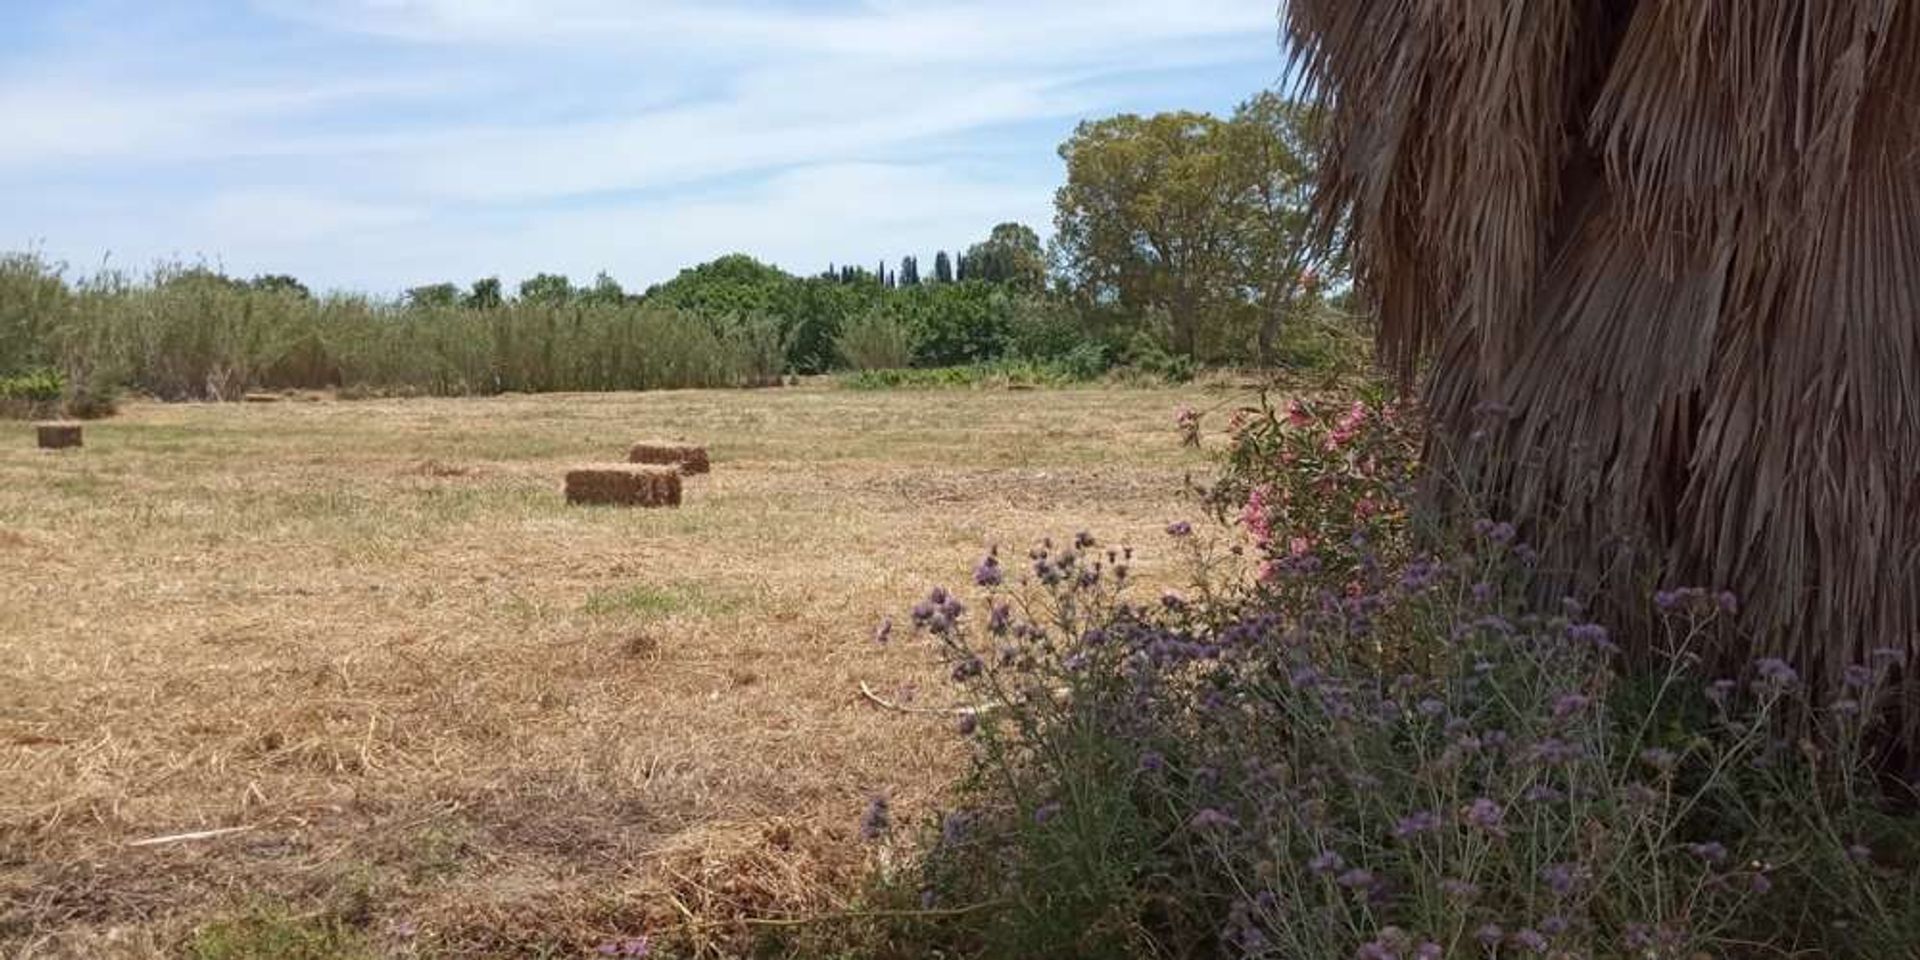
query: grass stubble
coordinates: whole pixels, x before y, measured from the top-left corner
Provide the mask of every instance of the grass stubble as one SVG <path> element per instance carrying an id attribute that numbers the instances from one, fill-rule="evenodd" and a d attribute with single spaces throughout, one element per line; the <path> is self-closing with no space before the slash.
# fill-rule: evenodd
<path id="1" fill-rule="evenodd" d="M 1086 531 L 1143 545 L 1191 508 L 1180 500 L 1181 479 L 1204 464 L 1171 433 L 1172 410 L 1224 402 L 1201 389 L 879 393 L 812 388 L 211 406 L 139 404 L 94 427 L 85 452 L 48 456 L 24 437 L 0 446 L 0 956 L 224 955 L 225 938 L 266 916 L 296 918 L 267 933 L 327 943 L 324 954 L 572 954 L 615 935 L 665 934 L 716 955 L 738 940 L 745 919 L 833 913 L 857 893 L 868 853 L 854 835 L 867 797 L 883 792 L 903 823 L 929 808 L 959 769 L 959 745 L 940 716 L 881 709 L 860 694 L 862 681 L 894 701 L 942 706 L 945 689 L 929 648 L 909 642 L 874 645 L 873 626 L 931 583 L 950 581 L 994 542 L 1022 548 L 1035 534 Z M 636 437 L 699 437 L 713 452 L 713 475 L 690 479 L 679 511 L 567 507 L 560 492 L 564 464 L 621 458 Z M 220 836 L 136 846 L 133 842 L 227 828 Z"/>

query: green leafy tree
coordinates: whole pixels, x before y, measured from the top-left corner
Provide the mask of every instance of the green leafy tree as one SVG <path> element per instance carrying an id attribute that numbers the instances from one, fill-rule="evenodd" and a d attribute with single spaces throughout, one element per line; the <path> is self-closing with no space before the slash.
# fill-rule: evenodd
<path id="1" fill-rule="evenodd" d="M 311 290 L 292 275 L 278 274 L 256 276 L 248 285 L 253 291 L 289 294 L 302 299 L 312 299 Z"/>
<path id="2" fill-rule="evenodd" d="M 439 283 L 410 288 L 405 292 L 404 301 L 409 307 L 432 308 L 443 308 L 456 306 L 461 298 L 458 286 L 452 283 Z"/>
<path id="3" fill-rule="evenodd" d="M 469 292 L 463 300 L 462 305 L 469 308 L 486 310 L 500 307 L 504 301 L 502 283 L 498 277 L 489 277 L 474 281 Z"/>
<path id="4" fill-rule="evenodd" d="M 934 282 L 940 284 L 946 284 L 954 282 L 955 278 L 951 259 L 946 251 L 937 251 L 934 263 Z"/>
<path id="5" fill-rule="evenodd" d="M 574 299 L 576 292 L 569 279 L 563 275 L 542 273 L 521 282 L 518 287 L 518 298 L 524 302 L 547 305 L 562 305 Z"/>
<path id="6" fill-rule="evenodd" d="M 1031 228 L 1019 223 L 1008 222 L 995 226 L 987 240 L 971 246 L 963 257 L 964 273 L 968 278 L 1010 286 L 1021 292 L 1037 292 L 1045 286 L 1047 267 L 1046 256 L 1038 235 Z"/>
<path id="7" fill-rule="evenodd" d="M 1309 114 L 1277 97 L 1260 97 L 1242 107 L 1231 120 L 1187 111 L 1143 117 L 1130 114 L 1082 123 L 1060 151 L 1067 166 L 1067 182 L 1056 194 L 1056 254 L 1069 284 L 1089 308 L 1114 311 L 1137 322 L 1160 324 L 1168 348 L 1194 359 L 1221 359 L 1246 352 L 1250 341 L 1266 340 L 1261 314 L 1264 309 L 1274 330 L 1303 271 L 1294 250 L 1304 241 L 1307 167 L 1303 146 Z"/>

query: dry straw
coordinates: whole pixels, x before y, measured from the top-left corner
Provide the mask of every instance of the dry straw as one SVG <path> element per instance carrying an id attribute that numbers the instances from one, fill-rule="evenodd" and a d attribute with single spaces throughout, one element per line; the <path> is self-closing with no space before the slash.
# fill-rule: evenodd
<path id="1" fill-rule="evenodd" d="M 1327 118 L 1321 204 L 1329 235 L 1351 239 L 1357 281 L 1378 301 L 1380 353 L 1408 379 L 1424 365 L 1436 454 L 1463 459 L 1467 493 L 1483 508 L 1523 521 L 1529 536 L 1591 584 L 1622 584 L 1620 610 L 1646 609 L 1646 579 L 1735 590 L 1751 645 L 1722 649 L 1722 669 L 1759 655 L 1790 658 L 1813 683 L 1831 688 L 1876 646 L 1920 647 L 1920 303 L 1920 6 L 1892 2 L 1810 4 L 1789 0 L 1419 4 L 1373 0 L 1301 0 L 1287 5 L 1289 41 Z M 1912 684 L 1907 733 L 1920 744 L 1920 684 Z"/>
<path id="2" fill-rule="evenodd" d="M 633 445 L 628 460 L 633 463 L 677 466 L 682 473 L 690 475 L 709 473 L 710 463 L 707 451 L 703 446 L 678 443 L 644 442 Z"/>
<path id="3" fill-rule="evenodd" d="M 654 507 L 678 507 L 682 501 L 682 487 L 680 474 L 674 470 L 618 465 L 575 468 L 565 473 L 566 496 L 569 503 Z"/>
<path id="4" fill-rule="evenodd" d="M 77 448 L 82 446 L 82 426 L 77 423 L 58 422 L 35 424 L 39 448 L 54 449 Z"/>

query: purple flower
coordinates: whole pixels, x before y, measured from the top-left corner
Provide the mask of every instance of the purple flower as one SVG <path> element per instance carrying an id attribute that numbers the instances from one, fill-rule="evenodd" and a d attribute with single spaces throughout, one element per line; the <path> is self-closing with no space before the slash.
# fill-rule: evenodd
<path id="1" fill-rule="evenodd" d="M 1191 818 L 1188 826 L 1197 832 L 1209 832 L 1228 829 L 1238 825 L 1237 821 L 1231 816 L 1217 809 L 1211 808 L 1203 808 Z"/>
<path id="2" fill-rule="evenodd" d="M 1414 960 L 1443 960 L 1444 952 L 1440 945 L 1431 941 L 1425 941 L 1417 946 L 1413 954 Z"/>
<path id="3" fill-rule="evenodd" d="M 1487 534 L 1488 538 L 1494 542 L 1503 544 L 1511 542 L 1515 538 L 1517 531 L 1513 524 L 1505 521 L 1492 525 Z"/>
<path id="4" fill-rule="evenodd" d="M 1355 952 L 1354 956 L 1355 960 L 1400 960 L 1400 955 L 1381 940 L 1374 940 L 1361 945 Z"/>
<path id="5" fill-rule="evenodd" d="M 1336 852 L 1330 850 L 1320 852 L 1308 861 L 1308 868 L 1317 875 L 1327 875 L 1339 870 L 1344 866 L 1344 859 Z"/>
<path id="6" fill-rule="evenodd" d="M 1192 526 L 1190 522 L 1184 521 L 1178 521 L 1168 525 L 1166 529 L 1167 534 L 1174 537 L 1184 537 L 1189 536 L 1192 532 Z"/>
<path id="7" fill-rule="evenodd" d="M 1461 820 L 1469 826 L 1497 835 L 1505 835 L 1503 824 L 1504 811 L 1498 803 L 1486 797 L 1480 797 L 1471 802 L 1461 813 Z"/>
<path id="8" fill-rule="evenodd" d="M 1475 934 L 1476 939 L 1485 947 L 1491 949 L 1503 941 L 1505 937 L 1505 932 L 1498 924 L 1488 923 L 1478 928 Z"/>
<path id="9" fill-rule="evenodd" d="M 1549 766 L 1561 766 L 1578 759 L 1585 754 L 1584 748 L 1579 745 L 1554 738 L 1546 738 L 1534 744 L 1528 753 L 1529 760 Z"/>
<path id="10" fill-rule="evenodd" d="M 1004 578 L 998 559 L 994 554 L 988 554 L 976 567 L 974 573 L 974 581 L 976 585 L 983 587 L 991 587 L 1000 585 Z"/>
<path id="11" fill-rule="evenodd" d="M 1592 702 L 1591 698 L 1583 694 L 1575 692 L 1570 692 L 1561 695 L 1555 699 L 1552 708 L 1553 717 L 1557 720 L 1563 720 L 1572 715 L 1584 711 Z"/>
<path id="12" fill-rule="evenodd" d="M 955 729 L 961 736 L 971 736 L 978 730 L 978 717 L 975 711 L 968 710 L 957 715 L 955 722 Z"/>
<path id="13" fill-rule="evenodd" d="M 1510 939 L 1514 944 L 1530 952 L 1538 954 L 1545 953 L 1548 948 L 1548 941 L 1542 934 L 1530 928 L 1526 928 L 1515 932 Z"/>
<path id="14" fill-rule="evenodd" d="M 1653 949 L 1657 944 L 1652 930 L 1647 924 L 1638 922 L 1629 922 L 1624 929 L 1623 942 L 1629 951 L 1639 953 Z"/>
<path id="15" fill-rule="evenodd" d="M 1734 681 L 1729 679 L 1718 679 L 1708 685 L 1705 694 L 1709 701 L 1717 705 L 1724 705 L 1735 686 Z"/>
<path id="16" fill-rule="evenodd" d="M 988 631 L 997 636 L 1004 635 L 1007 631 L 1011 622 L 1012 611 L 1009 605 L 1005 603 L 991 604 L 987 626 Z"/>
<path id="17" fill-rule="evenodd" d="M 1336 877 L 1336 881 L 1339 885 L 1350 889 L 1369 888 L 1375 883 L 1375 875 L 1370 871 L 1364 868 L 1354 867 L 1343 872 Z"/>
<path id="18" fill-rule="evenodd" d="M 883 618 L 873 636 L 874 642 L 880 644 L 885 644 L 890 641 L 895 623 L 890 615 Z"/>
<path id="19" fill-rule="evenodd" d="M 1441 883 L 1442 892 L 1451 899 L 1465 902 L 1477 899 L 1480 893 L 1479 887 L 1471 882 L 1452 878 L 1448 878 Z"/>
<path id="20" fill-rule="evenodd" d="M 1870 863 L 1872 856 L 1872 852 L 1868 847 L 1859 844 L 1847 846 L 1846 853 L 1849 859 L 1857 863 Z"/>
<path id="21" fill-rule="evenodd" d="M 1679 758 L 1673 751 L 1663 748 L 1655 747 L 1643 750 L 1639 756 L 1641 761 L 1662 772 L 1671 772 L 1677 764 Z"/>
<path id="22" fill-rule="evenodd" d="M 1772 891 L 1773 885 L 1770 879 L 1761 873 L 1755 873 L 1750 877 L 1749 885 L 1752 893 L 1763 896 Z"/>
<path id="23" fill-rule="evenodd" d="M 1565 799 L 1565 794 L 1560 790 L 1548 784 L 1541 783 L 1530 786 L 1523 794 L 1524 799 L 1530 803 L 1554 803 Z"/>
<path id="24" fill-rule="evenodd" d="M 1424 716 L 1432 718 L 1440 716 L 1447 712 L 1446 703 L 1434 698 L 1427 698 L 1420 701 L 1417 706 L 1418 711 Z"/>
<path id="25" fill-rule="evenodd" d="M 872 841 L 878 840 L 890 830 L 891 824 L 889 804 L 883 795 L 876 794 L 870 800 L 860 824 L 860 835 L 863 840 Z"/>
<path id="26" fill-rule="evenodd" d="M 1777 658 L 1762 658 L 1754 662 L 1756 671 L 1763 682 L 1774 687 L 1784 687 L 1794 684 L 1798 679 L 1797 673 L 1784 660 Z"/>
<path id="27" fill-rule="evenodd" d="M 1695 857 L 1709 864 L 1718 865 L 1724 863 L 1727 859 L 1729 854 L 1727 848 L 1722 844 L 1716 841 L 1689 844 L 1687 848 L 1688 852 Z"/>
<path id="28" fill-rule="evenodd" d="M 1062 811 L 1062 805 L 1057 802 L 1050 802 L 1037 807 L 1033 814 L 1033 819 L 1036 824 L 1043 825 L 1055 818 Z"/>
<path id="29" fill-rule="evenodd" d="M 1682 596 L 1676 591 L 1663 589 L 1653 594 L 1654 605 L 1663 610 L 1670 610 L 1678 606 L 1682 600 Z"/>
<path id="30" fill-rule="evenodd" d="M 1716 595 L 1716 601 L 1721 610 L 1729 614 L 1736 613 L 1739 607 L 1738 596 L 1729 590 L 1723 590 Z"/>
<path id="31" fill-rule="evenodd" d="M 1494 587 L 1489 583 L 1483 581 L 1475 583 L 1470 590 L 1474 600 L 1479 603 L 1484 604 L 1490 601 L 1494 594 Z"/>
<path id="32" fill-rule="evenodd" d="M 1581 882 L 1582 871 L 1579 865 L 1574 863 L 1555 863 L 1542 868 L 1539 873 L 1542 880 L 1554 894 L 1564 897 L 1572 893 Z"/>
<path id="33" fill-rule="evenodd" d="M 1565 933 L 1569 929 L 1570 923 L 1565 917 L 1558 915 L 1552 915 L 1542 919 L 1540 926 L 1541 932 L 1550 937 L 1557 937 Z"/>
<path id="34" fill-rule="evenodd" d="M 1393 834 L 1396 838 L 1405 839 L 1437 829 L 1440 824 L 1440 818 L 1434 812 L 1422 810 L 1400 819 L 1393 830 Z"/>
<path id="35" fill-rule="evenodd" d="M 951 846 L 958 844 L 963 840 L 972 823 L 972 817 L 964 812 L 957 811 L 946 814 L 942 819 L 941 839 L 942 843 Z"/>
<path id="36" fill-rule="evenodd" d="M 1849 688 L 1862 689 L 1868 686 L 1873 678 L 1873 673 L 1868 667 L 1857 664 L 1847 666 L 1843 672 L 1843 681 Z"/>
<path id="37" fill-rule="evenodd" d="M 1138 770 L 1145 772 L 1157 772 L 1165 768 L 1165 758 L 1158 752 L 1149 750 L 1142 753 L 1139 759 Z"/>

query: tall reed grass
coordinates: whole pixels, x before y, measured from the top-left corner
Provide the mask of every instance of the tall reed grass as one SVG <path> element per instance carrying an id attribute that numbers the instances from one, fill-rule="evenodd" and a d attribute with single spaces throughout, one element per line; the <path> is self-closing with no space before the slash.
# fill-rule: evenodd
<path id="1" fill-rule="evenodd" d="M 57 268 L 33 257 L 8 257 L 0 265 L 0 373 L 55 367 L 75 384 L 109 383 L 164 399 L 233 399 L 250 390 L 343 387 L 371 392 L 458 395 L 515 392 L 626 390 L 759 385 L 783 373 L 786 342 L 774 322 L 761 316 L 712 320 L 658 304 L 510 302 L 491 309 L 407 306 L 358 296 L 310 298 L 293 291 L 256 289 L 200 271 L 163 268 L 142 279 L 110 271 L 68 282 Z"/>

